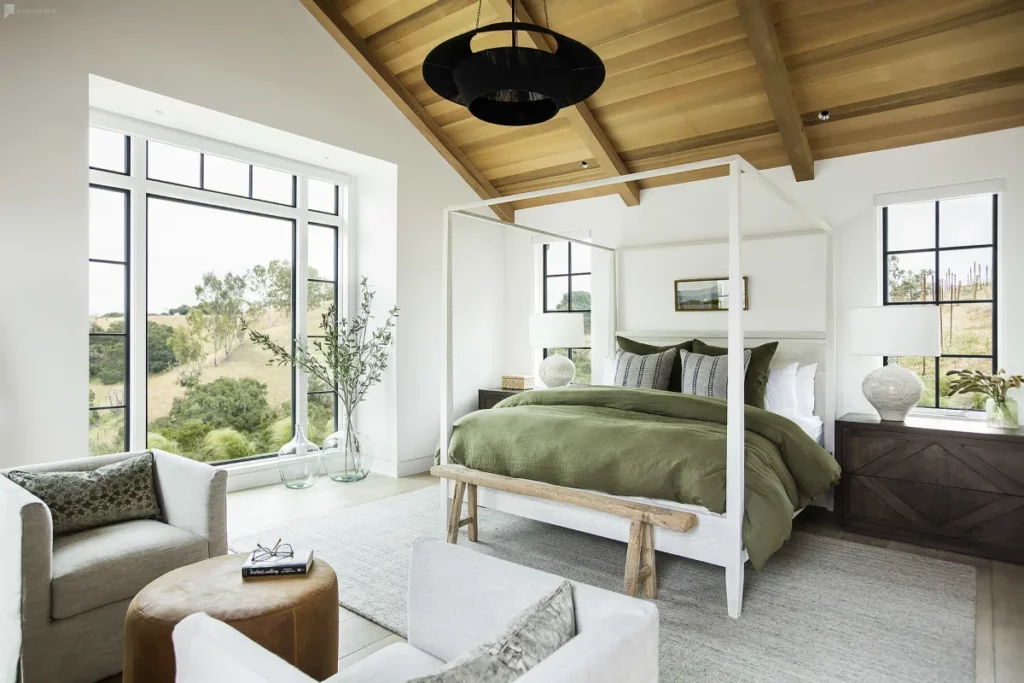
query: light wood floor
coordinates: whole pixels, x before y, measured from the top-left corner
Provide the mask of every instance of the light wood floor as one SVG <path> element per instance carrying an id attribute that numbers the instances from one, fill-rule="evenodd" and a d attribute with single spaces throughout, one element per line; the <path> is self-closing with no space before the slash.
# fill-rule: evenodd
<path id="1" fill-rule="evenodd" d="M 849 533 L 830 525 L 798 519 L 797 528 L 801 531 L 974 565 L 977 569 L 976 683 L 1008 683 L 1024 681 L 1024 567 Z M 253 534 L 285 523 L 400 494 L 435 484 L 435 480 L 427 474 L 398 479 L 372 475 L 362 482 L 351 484 L 339 484 L 322 477 L 313 488 L 300 491 L 271 486 L 228 494 L 229 535 Z M 340 612 L 339 637 L 339 668 L 343 668 L 390 644 L 405 639 L 341 607 Z"/>

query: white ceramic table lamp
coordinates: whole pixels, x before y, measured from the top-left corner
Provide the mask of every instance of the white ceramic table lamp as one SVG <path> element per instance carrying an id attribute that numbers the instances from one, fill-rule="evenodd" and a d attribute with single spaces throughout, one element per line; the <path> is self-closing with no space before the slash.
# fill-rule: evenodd
<path id="1" fill-rule="evenodd" d="M 938 305 L 893 305 L 848 310 L 846 322 L 846 344 L 848 352 L 857 355 L 903 357 L 935 357 L 941 355 L 940 314 Z M 882 420 L 902 422 L 912 408 L 918 404 L 923 396 L 924 385 L 916 374 L 894 363 L 890 363 L 872 371 L 863 380 L 862 391 L 869 402 L 874 406 Z"/>
<path id="2" fill-rule="evenodd" d="M 584 313 L 547 313 L 532 315 L 530 321 L 530 338 L 532 347 L 545 349 L 583 347 L 587 344 L 584 331 Z M 559 354 L 550 354 L 542 362 L 539 369 L 539 377 L 546 387 L 552 388 L 568 385 L 575 375 L 575 367 L 571 359 Z"/>

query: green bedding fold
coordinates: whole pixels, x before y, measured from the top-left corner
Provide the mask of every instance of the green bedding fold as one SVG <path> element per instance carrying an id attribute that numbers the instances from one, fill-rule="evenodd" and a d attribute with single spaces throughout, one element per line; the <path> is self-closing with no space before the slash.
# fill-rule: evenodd
<path id="1" fill-rule="evenodd" d="M 448 460 L 478 470 L 576 488 L 592 489 L 616 495 L 647 497 L 700 505 L 718 513 L 725 512 L 726 434 L 726 401 L 653 390 L 595 386 L 527 391 L 502 401 L 492 409 L 473 412 L 455 423 Z M 757 570 L 789 538 L 793 513 L 839 480 L 840 470 L 836 460 L 793 422 L 766 410 L 745 406 L 746 439 L 744 541 L 753 565 Z"/>

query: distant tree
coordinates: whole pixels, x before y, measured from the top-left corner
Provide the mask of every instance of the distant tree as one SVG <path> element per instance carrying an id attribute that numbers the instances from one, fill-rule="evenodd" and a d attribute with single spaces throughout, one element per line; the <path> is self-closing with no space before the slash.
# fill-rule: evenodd
<path id="1" fill-rule="evenodd" d="M 152 375 L 164 372 L 178 365 L 179 361 L 174 350 L 169 344 L 175 330 L 170 326 L 149 321 L 147 339 L 147 366 L 148 374 Z"/>
<path id="2" fill-rule="evenodd" d="M 204 315 L 199 309 L 192 308 L 186 317 L 186 324 L 176 328 L 167 343 L 174 353 L 178 361 L 183 367 L 179 374 L 178 384 L 186 388 L 191 388 L 198 384 L 206 355 L 203 343 L 203 331 L 205 326 Z"/>
<path id="3" fill-rule="evenodd" d="M 308 310 L 314 310 L 323 305 L 332 303 L 334 298 L 334 285 L 327 282 L 310 281 L 308 284 Z M 314 267 L 309 267 L 309 278 L 313 280 L 326 279 Z"/>
<path id="4" fill-rule="evenodd" d="M 267 300 L 270 308 L 282 313 L 290 313 L 292 296 L 292 275 L 290 263 L 285 260 L 272 260 L 267 267 L 268 293 Z"/>
<path id="5" fill-rule="evenodd" d="M 202 283 L 194 288 L 199 307 L 204 314 L 206 338 L 211 342 L 214 348 L 214 362 L 216 366 L 216 353 L 223 350 L 225 360 L 229 357 L 231 351 L 237 341 L 241 338 L 240 327 L 245 305 L 246 282 L 244 277 L 228 272 L 222 280 L 212 272 L 203 274 Z"/>
<path id="6" fill-rule="evenodd" d="M 167 314 L 170 315 L 187 315 L 190 309 L 188 305 L 183 304 L 183 305 L 174 308 L 168 309 Z"/>
<path id="7" fill-rule="evenodd" d="M 268 420 L 274 418 L 267 401 L 267 385 L 252 378 L 220 378 L 212 382 L 196 386 L 183 396 L 174 399 L 169 415 L 170 426 L 178 426 L 193 420 L 199 420 L 213 429 L 229 427 L 244 434 L 254 433 Z M 184 445 L 183 440 L 174 436 L 164 435 Z"/>
<path id="8" fill-rule="evenodd" d="M 123 382 L 125 367 L 125 341 L 123 337 L 109 336 L 91 336 L 89 342 L 89 363 L 90 379 L 95 380 L 107 385 L 117 384 Z M 90 333 L 123 333 L 125 329 L 123 320 L 116 320 L 104 329 L 94 322 L 90 322 Z"/>

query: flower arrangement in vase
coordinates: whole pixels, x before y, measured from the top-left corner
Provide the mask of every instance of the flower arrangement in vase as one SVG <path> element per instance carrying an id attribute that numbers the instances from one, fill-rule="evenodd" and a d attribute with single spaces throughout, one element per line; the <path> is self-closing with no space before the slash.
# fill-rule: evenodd
<path id="1" fill-rule="evenodd" d="M 336 306 L 332 304 L 323 315 L 320 326 L 322 338 L 313 339 L 310 345 L 294 339 L 294 353 L 274 342 L 267 335 L 245 327 L 252 342 L 273 354 L 267 364 L 279 366 L 289 365 L 300 369 L 317 382 L 335 393 L 342 413 L 339 417 L 339 430 L 327 437 L 323 444 L 322 459 L 326 473 L 334 480 L 347 482 L 362 480 L 370 472 L 373 457 L 370 439 L 355 428 L 355 412 L 370 388 L 380 382 L 388 363 L 389 351 L 398 314 L 398 307 L 391 307 L 382 326 L 370 332 L 371 307 L 375 295 L 364 276 L 361 281 L 361 296 L 357 312 L 350 318 L 338 319 Z"/>
<path id="2" fill-rule="evenodd" d="M 1003 368 L 997 374 L 991 375 L 975 370 L 951 370 L 945 374 L 951 378 L 947 395 L 964 394 L 978 394 L 987 397 L 985 405 L 987 419 L 989 426 L 1004 429 L 1016 429 L 1019 425 L 1018 402 L 1006 395 L 1011 388 L 1020 388 L 1024 382 L 1024 375 L 1007 375 Z"/>

